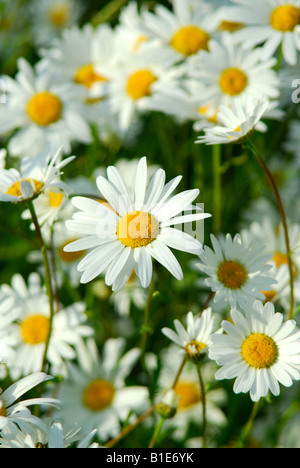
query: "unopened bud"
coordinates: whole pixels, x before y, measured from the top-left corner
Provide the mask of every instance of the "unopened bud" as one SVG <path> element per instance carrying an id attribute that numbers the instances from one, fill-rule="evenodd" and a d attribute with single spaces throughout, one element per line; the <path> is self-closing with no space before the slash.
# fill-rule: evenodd
<path id="1" fill-rule="evenodd" d="M 180 397 L 176 396 L 176 395 L 173 389 L 168 389 L 158 404 L 156 409 L 158 413 L 162 418 L 167 419 L 174 417 L 177 411 L 178 404 Z"/>

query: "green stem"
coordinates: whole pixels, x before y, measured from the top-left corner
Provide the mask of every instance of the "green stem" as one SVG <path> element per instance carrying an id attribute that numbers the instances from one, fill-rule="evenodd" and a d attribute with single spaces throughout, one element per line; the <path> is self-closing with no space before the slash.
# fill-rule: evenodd
<path id="1" fill-rule="evenodd" d="M 290 282 L 290 308 L 288 316 L 288 320 L 293 317 L 294 303 L 294 278 L 292 258 L 290 245 L 288 224 L 285 212 L 279 191 L 278 190 L 276 183 L 270 171 L 262 158 L 259 154 L 254 144 L 249 139 L 248 146 L 257 159 L 259 163 L 263 169 L 268 178 L 274 192 L 280 214 L 281 219 L 284 231 L 289 270 Z"/>
<path id="2" fill-rule="evenodd" d="M 148 338 L 151 331 L 151 327 L 149 325 L 149 320 L 151 304 L 152 299 L 155 288 L 154 274 L 153 274 L 149 289 L 147 301 L 145 306 L 144 317 L 144 321 L 142 330 L 142 334 L 141 353 L 142 353 L 141 358 L 143 367 L 148 379 L 148 383 L 150 384 L 150 376 L 146 363 L 146 358 L 145 358 L 147 343 Z"/>
<path id="3" fill-rule="evenodd" d="M 200 364 L 196 365 L 198 375 L 201 393 L 202 405 L 202 415 L 203 423 L 202 421 L 203 429 L 202 436 L 203 444 L 203 448 L 206 448 L 206 430 L 207 426 L 206 411 L 207 407 L 206 398 L 205 387 L 200 366 Z"/>
<path id="4" fill-rule="evenodd" d="M 260 399 L 259 401 L 254 403 L 250 416 L 248 420 L 241 433 L 241 436 L 239 440 L 236 445 L 237 448 L 241 448 L 244 447 L 247 440 L 250 434 L 257 414 L 260 406 Z"/>
<path id="5" fill-rule="evenodd" d="M 40 246 L 42 254 L 45 271 L 45 276 L 47 292 L 49 300 L 49 312 L 50 310 L 49 319 L 49 328 L 48 335 L 46 340 L 44 353 L 42 363 L 42 371 L 46 371 L 47 356 L 52 329 L 53 318 L 54 314 L 54 295 L 52 282 L 50 265 L 48 256 L 47 252 L 47 248 L 43 238 L 41 230 L 35 210 L 32 200 L 28 204 L 29 209 L 35 229 Z"/>
<path id="6" fill-rule="evenodd" d="M 125 6 L 128 1 L 129 0 L 112 0 L 99 11 L 101 12 L 98 13 L 92 18 L 91 23 L 93 26 L 97 26 L 100 24 L 107 22 L 116 15 L 123 6 Z"/>
<path id="7" fill-rule="evenodd" d="M 152 438 L 148 448 L 153 448 L 158 437 L 160 433 L 164 422 L 164 419 L 165 418 L 161 417 L 156 427 Z"/>
<path id="8" fill-rule="evenodd" d="M 212 155 L 213 162 L 213 231 L 215 235 L 218 235 L 221 229 L 222 200 L 221 177 L 221 145 L 213 145 L 213 157 Z"/>

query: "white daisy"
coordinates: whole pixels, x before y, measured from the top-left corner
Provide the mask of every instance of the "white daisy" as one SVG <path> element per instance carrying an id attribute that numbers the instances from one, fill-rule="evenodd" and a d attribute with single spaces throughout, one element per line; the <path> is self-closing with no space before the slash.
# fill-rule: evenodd
<path id="1" fill-rule="evenodd" d="M 147 408 L 148 392 L 145 387 L 137 386 L 125 386 L 124 380 L 128 375 L 139 357 L 139 350 L 135 348 L 124 354 L 125 340 L 120 339 L 110 339 L 106 341 L 100 357 L 96 344 L 93 339 L 88 339 L 86 345 L 82 346 L 78 356 L 79 366 L 69 363 L 68 367 L 69 371 L 67 378 L 59 385 L 58 396 L 62 403 L 62 407 L 54 416 L 60 419 L 66 427 L 76 424 L 81 427 L 84 433 L 97 429 L 100 440 L 105 440 L 109 437 L 116 436 L 120 430 L 120 420 L 123 421 L 127 418 L 129 411 L 140 411 Z"/>
<path id="2" fill-rule="evenodd" d="M 199 194 L 199 190 L 188 190 L 173 196 L 171 196 L 181 179 L 180 175 L 165 185 L 165 171 L 160 169 L 155 173 L 147 190 L 147 163 L 144 156 L 140 161 L 137 169 L 135 183 L 135 192 L 133 200 L 120 174 L 115 167 L 111 166 L 107 169 L 108 180 L 101 176 L 97 177 L 97 184 L 100 191 L 108 202 L 110 207 L 93 200 L 82 197 L 74 197 L 71 202 L 81 211 L 74 214 L 73 220 L 66 222 L 66 227 L 87 236 L 65 247 L 65 251 L 71 252 L 86 249 L 92 249 L 90 253 L 82 259 L 78 266 L 78 270 L 82 272 L 81 283 L 88 283 L 106 270 L 105 280 L 108 285 L 112 285 L 114 291 L 120 290 L 126 284 L 134 269 L 144 288 L 148 287 L 151 281 L 153 268 L 152 263 L 152 257 L 164 266 L 180 281 L 183 277 L 183 272 L 176 258 L 169 247 L 196 254 L 200 252 L 202 247 L 201 242 L 185 232 L 171 227 L 193 221 L 202 220 L 210 216 L 200 211 L 194 214 L 190 214 L 193 208 L 191 204 Z M 180 215 L 187 210 L 188 214 Z"/>
<path id="3" fill-rule="evenodd" d="M 276 64 L 276 59 L 262 60 L 261 56 L 261 52 L 259 48 L 252 48 L 244 49 L 238 44 L 234 44 L 231 34 L 223 33 L 219 41 L 211 41 L 209 51 L 201 53 L 194 57 L 188 70 L 188 76 L 197 83 L 199 81 L 201 86 L 204 86 L 206 104 L 216 109 L 222 104 L 229 105 L 246 94 L 250 94 L 257 99 L 265 98 L 270 99 L 278 98 L 280 83 L 277 75 L 272 68 Z"/>
<path id="4" fill-rule="evenodd" d="M 177 333 L 166 327 L 162 329 L 163 334 L 178 345 L 181 349 L 183 353 L 187 355 L 192 360 L 197 362 L 202 356 L 203 350 L 206 350 L 210 343 L 210 336 L 213 332 L 214 322 L 214 316 L 213 318 L 211 308 L 204 310 L 200 317 L 195 318 L 192 312 L 187 313 L 187 328 L 186 330 L 179 320 L 175 319 L 174 324 Z"/>
<path id="5" fill-rule="evenodd" d="M 245 307 L 245 315 L 235 308 L 231 312 L 232 323 L 228 321 L 223 321 L 222 326 L 225 333 L 212 335 L 213 344 L 210 346 L 209 353 L 210 358 L 216 361 L 221 367 L 217 372 L 215 376 L 217 380 L 236 378 L 233 389 L 235 393 L 245 393 L 250 392 L 251 400 L 258 401 L 261 397 L 266 397 L 269 391 L 277 397 L 280 392 L 279 384 L 289 387 L 293 384 L 293 380 L 300 380 L 300 332 L 296 326 L 296 322 L 292 321 L 283 322 L 283 314 L 275 312 L 274 304 L 269 303 L 264 306 L 259 300 Z"/>
<path id="6" fill-rule="evenodd" d="M 236 42 L 243 42 L 245 47 L 258 45 L 264 42 L 262 60 L 267 59 L 275 53 L 281 45 L 284 58 L 288 64 L 292 65 L 296 63 L 297 57 L 297 53 L 300 49 L 299 37 L 300 29 L 299 25 L 300 19 L 300 0 L 267 0 L 263 2 L 259 0 L 232 0 L 236 5 L 228 8 L 226 14 L 228 20 L 242 22 L 245 26 L 234 34 Z"/>
<path id="7" fill-rule="evenodd" d="M 54 153 L 48 144 L 46 145 L 41 153 L 37 154 L 36 158 L 25 158 L 20 161 L 20 172 L 14 168 L 0 170 L 0 201 L 17 203 L 30 200 L 37 197 L 44 192 L 48 194 L 50 200 L 54 202 L 63 195 L 62 194 L 66 189 L 66 185 L 59 179 L 62 173 L 61 169 L 74 159 L 74 155 L 61 161 L 61 148 Z"/>
<path id="8" fill-rule="evenodd" d="M 264 99 L 258 101 L 248 94 L 239 101 L 235 101 L 231 108 L 225 105 L 221 105 L 217 114 L 217 119 L 220 125 L 212 126 L 204 129 L 204 135 L 199 136 L 195 143 L 204 143 L 208 145 L 221 144 L 230 144 L 232 143 L 241 144 L 245 143 L 255 130 L 265 131 L 266 128 L 261 119 L 266 116 L 266 113 L 269 107 L 269 102 Z"/>
<path id="9" fill-rule="evenodd" d="M 40 277 L 36 273 L 31 273 L 28 279 L 28 287 L 21 275 L 17 274 L 13 276 L 10 288 L 7 284 L 4 293 L 15 299 L 14 308 L 17 312 L 17 317 L 13 324 L 7 330 L 15 339 L 13 359 L 7 361 L 7 365 L 13 378 L 18 378 L 22 375 L 27 375 L 41 369 L 44 352 L 49 330 L 49 300 L 45 289 L 41 285 Z M 76 303 L 61 309 L 54 315 L 50 341 L 47 356 L 49 362 L 55 372 L 64 373 L 65 365 L 65 360 L 73 360 L 76 356 L 76 348 L 82 337 L 91 336 L 94 331 L 86 324 L 85 307 L 84 303 Z"/>
<path id="10" fill-rule="evenodd" d="M 275 280 L 269 273 L 271 266 L 265 263 L 272 258 L 270 255 L 264 253 L 264 246 L 257 248 L 256 244 L 243 242 L 239 233 L 233 239 L 230 234 L 226 234 L 226 238 L 220 237 L 219 240 L 213 235 L 210 236 L 214 251 L 209 246 L 204 246 L 204 253 L 199 256 L 200 262 L 195 265 L 209 277 L 204 280 L 205 285 L 210 287 L 215 294 L 214 301 L 216 302 L 225 301 L 234 307 L 238 304 L 242 306 L 247 300 L 261 299 L 264 301 L 265 297 L 260 290 L 268 291 L 275 282 Z"/>
<path id="11" fill-rule="evenodd" d="M 16 402 L 20 397 L 42 383 L 52 379 L 53 377 L 41 372 L 37 372 L 32 374 L 17 381 L 4 391 L 0 393 L 0 430 L 16 431 L 18 427 L 26 429 L 32 424 L 39 425 L 41 420 L 33 415 L 29 411 L 28 406 L 49 404 L 54 405 L 58 404 L 58 400 L 51 398 L 35 398 Z"/>
<path id="12" fill-rule="evenodd" d="M 18 71 L 15 79 L 6 76 L 2 77 L 6 85 L 7 97 L 7 103 L 0 106 L 0 136 L 15 132 L 10 138 L 8 144 L 8 151 L 13 156 L 33 156 L 40 152 L 48 141 L 55 150 L 62 146 L 64 153 L 71 153 L 71 144 L 75 142 L 91 143 L 91 133 L 89 125 L 82 116 L 82 106 L 79 86 L 71 83 L 58 83 L 54 81 L 50 73 L 38 72 L 38 63 L 34 69 L 23 57 L 18 62 Z"/>

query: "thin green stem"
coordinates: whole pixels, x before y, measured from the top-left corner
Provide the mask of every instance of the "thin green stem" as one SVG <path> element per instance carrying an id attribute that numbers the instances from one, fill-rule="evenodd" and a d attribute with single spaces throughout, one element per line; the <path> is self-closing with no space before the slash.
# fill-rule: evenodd
<path id="1" fill-rule="evenodd" d="M 240 438 L 236 444 L 236 448 L 241 448 L 245 446 L 247 440 L 251 433 L 253 425 L 259 409 L 260 405 L 260 399 L 259 401 L 254 403 L 250 416 L 248 420 L 241 433 L 241 434 Z"/>
<path id="2" fill-rule="evenodd" d="M 160 419 L 156 427 L 152 438 L 148 448 L 153 448 L 160 433 L 164 422 L 164 418 L 162 417 L 160 417 Z"/>
<path id="3" fill-rule="evenodd" d="M 150 374 L 147 367 L 146 358 L 146 353 L 147 343 L 149 335 L 151 332 L 151 328 L 149 324 L 150 311 L 153 294 L 155 290 L 155 287 L 154 274 L 153 274 L 151 282 L 149 288 L 148 296 L 145 307 L 144 316 L 144 321 L 142 331 L 141 354 L 141 360 L 143 368 L 147 376 L 148 382 L 149 386 L 150 384 Z"/>
<path id="4" fill-rule="evenodd" d="M 274 193 L 277 203 L 284 231 L 288 263 L 290 280 L 290 309 L 288 315 L 288 319 L 291 319 L 293 317 L 294 303 L 294 276 L 292 258 L 290 244 L 288 224 L 285 212 L 281 198 L 280 194 L 275 181 L 272 174 L 263 159 L 260 155 L 255 146 L 251 140 L 248 141 L 248 146 L 257 159 L 259 163 L 263 169 L 270 183 Z"/>
<path id="5" fill-rule="evenodd" d="M 206 448 L 206 438 L 207 420 L 206 416 L 207 408 L 206 395 L 205 391 L 205 387 L 200 367 L 200 363 L 196 365 L 199 381 L 201 393 L 202 409 L 202 434 L 203 448 Z"/>
<path id="6" fill-rule="evenodd" d="M 52 331 L 52 327 L 54 314 L 54 295 L 52 282 L 51 271 L 49 260 L 47 252 L 47 248 L 45 243 L 43 237 L 39 223 L 35 210 L 34 205 L 31 200 L 28 205 L 32 220 L 40 246 L 42 254 L 45 271 L 45 276 L 47 292 L 49 300 L 49 328 L 47 337 L 45 345 L 44 353 L 42 361 L 42 371 L 46 371 L 47 359 L 47 355 Z"/>
<path id="7" fill-rule="evenodd" d="M 215 235 L 218 235 L 221 229 L 221 224 L 222 202 L 222 194 L 221 171 L 221 145 L 213 145 L 213 157 L 212 155 L 213 162 L 213 231 Z"/>
<path id="8" fill-rule="evenodd" d="M 92 18 L 91 22 L 93 26 L 97 26 L 100 24 L 107 22 L 115 16 L 123 6 L 125 6 L 128 1 L 129 0 L 112 0 L 106 5 Z"/>

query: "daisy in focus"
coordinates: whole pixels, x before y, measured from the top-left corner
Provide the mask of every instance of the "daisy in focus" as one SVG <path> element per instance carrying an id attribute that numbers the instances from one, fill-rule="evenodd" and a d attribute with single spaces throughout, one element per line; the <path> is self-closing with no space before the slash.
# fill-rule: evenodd
<path id="1" fill-rule="evenodd" d="M 0 201 L 17 203 L 27 201 L 37 197 L 45 192 L 49 199 L 49 204 L 56 205 L 64 198 L 64 193 L 67 189 L 66 185 L 59 179 L 62 174 L 61 169 L 74 159 L 75 155 L 63 160 L 61 158 L 61 148 L 54 153 L 49 145 L 45 145 L 42 152 L 33 158 L 22 158 L 20 165 L 20 172 L 14 168 L 0 170 Z"/>
<path id="2" fill-rule="evenodd" d="M 195 143 L 204 143 L 208 145 L 221 144 L 229 144 L 233 143 L 238 144 L 244 144 L 251 136 L 254 130 L 266 131 L 266 126 L 261 120 L 266 114 L 269 108 L 269 101 L 262 99 L 258 101 L 251 96 L 247 95 L 242 99 L 233 103 L 231 107 L 221 105 L 217 114 L 217 119 L 220 125 L 215 125 L 210 127 L 204 128 L 204 135 L 199 136 Z"/>
<path id="3" fill-rule="evenodd" d="M 18 399 L 25 394 L 42 383 L 54 378 L 42 372 L 37 372 L 14 382 L 10 387 L 3 391 L 0 388 L 0 432 L 2 430 L 15 432 L 20 428 L 28 429 L 32 424 L 36 425 L 40 425 L 40 420 L 32 414 L 28 408 L 28 406 L 37 405 L 46 405 L 44 404 L 56 405 L 58 400 L 51 398 L 34 398 L 17 402 Z"/>
<path id="4" fill-rule="evenodd" d="M 297 60 L 297 54 L 300 49 L 299 37 L 300 31 L 300 0 L 267 0 L 263 2 L 259 0 L 232 0 L 236 5 L 228 8 L 225 14 L 227 20 L 242 22 L 245 26 L 240 30 L 234 33 L 235 41 L 242 42 L 245 47 L 257 45 L 263 43 L 262 56 L 263 60 L 267 59 L 277 52 L 280 46 L 285 60 L 289 65 L 294 65 Z"/>
<path id="5" fill-rule="evenodd" d="M 204 272 L 208 277 L 204 280 L 204 284 L 210 288 L 215 293 L 214 302 L 218 303 L 223 300 L 228 303 L 233 307 L 239 305 L 243 306 L 247 301 L 258 299 L 264 300 L 265 298 L 261 291 L 268 291 L 275 282 L 275 278 L 270 275 L 271 266 L 266 263 L 271 259 L 270 255 L 264 253 L 264 245 L 257 249 L 257 245 L 243 242 L 241 236 L 237 234 L 233 239 L 229 233 L 226 238 L 220 237 L 219 241 L 214 235 L 211 235 L 211 239 L 213 250 L 209 246 L 204 246 L 204 253 L 199 256 L 200 262 L 195 263 L 196 268 Z"/>
<path id="6" fill-rule="evenodd" d="M 174 277 L 180 281 L 184 276 L 180 265 L 169 247 L 197 255 L 201 252 L 202 244 L 195 238 L 183 231 L 171 227 L 204 219 L 210 216 L 201 210 L 193 214 L 193 208 L 192 204 L 199 194 L 199 190 L 195 189 L 172 195 L 181 180 L 181 175 L 165 184 L 166 175 L 164 170 L 160 169 L 156 171 L 147 189 L 147 164 L 145 156 L 139 162 L 136 173 L 134 199 L 131 195 L 120 174 L 115 167 L 111 166 L 107 169 L 107 179 L 102 176 L 97 177 L 97 186 L 110 206 L 84 197 L 74 197 L 71 202 L 81 211 L 75 213 L 72 220 L 66 222 L 66 228 L 82 233 L 85 237 L 66 246 L 64 250 L 69 252 L 87 249 L 92 249 L 78 265 L 78 270 L 82 272 L 81 283 L 88 283 L 105 271 L 105 283 L 112 287 L 114 292 L 123 288 L 134 270 L 144 288 L 148 287 L 151 281 L 153 273 L 152 259 L 156 260 L 169 270 Z"/>
<path id="7" fill-rule="evenodd" d="M 7 329 L 7 334 L 15 339 L 14 347 L 15 353 L 12 359 L 7 359 L 7 365 L 11 375 L 15 378 L 35 372 L 41 368 L 46 343 L 48 338 L 50 322 L 49 301 L 46 291 L 41 285 L 40 277 L 35 273 L 30 273 L 27 285 L 21 275 L 17 274 L 12 278 L 11 286 L 2 287 L 2 293 L 14 299 L 14 308 L 17 314 L 17 318 Z M 74 359 L 77 354 L 76 349 L 82 338 L 93 335 L 93 330 L 86 324 L 85 307 L 84 303 L 76 303 L 61 309 L 54 315 L 51 336 L 47 356 L 54 372 L 63 374 L 65 370 L 65 361 Z"/>
<path id="8" fill-rule="evenodd" d="M 7 102 L 0 107 L 0 135 L 4 136 L 13 133 L 8 142 L 8 151 L 10 155 L 19 157 L 25 154 L 32 157 L 41 151 L 46 143 L 50 143 L 55 150 L 61 147 L 65 153 L 71 153 L 71 143 L 78 142 L 87 144 L 91 142 L 91 134 L 89 126 L 83 116 L 82 101 L 79 88 L 73 83 L 59 83 L 53 80 L 52 75 L 38 70 L 38 63 L 34 68 L 23 58 L 19 58 L 18 63 L 18 71 L 14 80 L 8 76 L 2 77 L 5 83 L 7 95 Z"/>
<path id="9" fill-rule="evenodd" d="M 148 392 L 146 387 L 138 386 L 126 386 L 124 381 L 130 373 L 140 354 L 139 350 L 135 348 L 125 353 L 125 339 L 110 339 L 105 342 L 101 357 L 93 339 L 88 339 L 86 345 L 82 346 L 78 355 L 79 365 L 69 363 L 67 378 L 59 385 L 58 397 L 62 403 L 62 408 L 53 415 L 60 419 L 65 427 L 76 425 L 82 428 L 83 433 L 88 433 L 96 428 L 101 441 L 118 434 L 120 430 L 120 421 L 125 421 L 130 411 L 143 411 L 148 403 Z"/>
<path id="10" fill-rule="evenodd" d="M 245 393 L 250 392 L 251 399 L 256 402 L 261 398 L 266 397 L 269 391 L 277 397 L 280 392 L 279 383 L 287 387 L 292 386 L 294 380 L 300 380 L 300 332 L 296 326 L 296 322 L 292 321 L 283 322 L 283 314 L 275 312 L 274 304 L 269 303 L 264 306 L 259 300 L 245 307 L 245 315 L 235 308 L 231 312 L 232 323 L 228 321 L 223 321 L 222 326 L 225 333 L 212 335 L 212 344 L 209 349 L 209 355 L 220 367 L 215 376 L 217 380 L 236 378 L 233 389 L 235 393 Z"/>
<path id="11" fill-rule="evenodd" d="M 210 343 L 210 336 L 213 332 L 214 324 L 214 317 L 212 317 L 211 308 L 204 310 L 200 317 L 195 318 L 192 312 L 187 313 L 187 330 L 177 318 L 174 322 L 176 333 L 171 329 L 167 328 L 162 329 L 163 334 L 180 347 L 187 357 L 193 361 L 197 362 L 201 359 L 203 350 L 207 350 Z"/>

